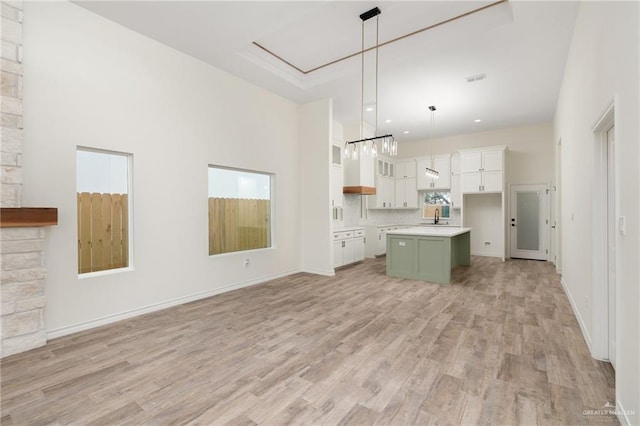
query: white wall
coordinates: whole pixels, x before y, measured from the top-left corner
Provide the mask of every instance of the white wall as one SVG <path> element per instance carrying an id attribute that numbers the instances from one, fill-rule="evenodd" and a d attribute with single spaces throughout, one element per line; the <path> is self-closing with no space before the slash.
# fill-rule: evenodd
<path id="1" fill-rule="evenodd" d="M 332 100 L 322 100 L 299 106 L 299 128 L 300 150 L 305 154 L 300 157 L 299 174 L 301 192 L 300 197 L 300 219 L 302 258 L 302 271 L 326 275 L 334 275 L 332 251 L 330 187 L 330 175 L 333 126 Z"/>
<path id="2" fill-rule="evenodd" d="M 505 249 L 505 242 L 502 236 L 501 228 L 504 226 L 502 208 L 502 198 L 500 194 L 469 194 L 464 196 L 463 226 L 472 228 L 471 248 L 471 253 L 474 255 L 497 257 L 502 257 Z M 485 246 L 485 242 L 490 243 Z"/>
<path id="3" fill-rule="evenodd" d="M 525 126 L 451 136 L 433 140 L 433 154 L 452 153 L 458 150 L 491 146 L 504 145 L 508 147 L 508 159 L 506 179 L 509 184 L 527 184 L 552 182 L 554 172 L 554 162 L 553 127 L 551 123 Z M 427 140 L 399 142 L 398 153 L 399 158 L 424 156 L 429 154 L 430 148 Z"/>
<path id="4" fill-rule="evenodd" d="M 46 327 L 52 337 L 162 306 L 300 271 L 298 116 L 297 105 L 66 2 L 24 2 L 24 119 L 25 125 L 24 168 L 24 206 L 53 206 L 59 208 L 59 225 L 51 229 L 47 248 Z M 76 190 L 76 149 L 77 145 L 133 153 L 133 270 L 78 279 L 77 271 Z M 211 164 L 275 173 L 275 248 L 208 257 L 207 168 Z M 251 267 L 243 268 L 244 257 L 251 258 Z"/>
<path id="5" fill-rule="evenodd" d="M 594 279 L 591 266 L 597 259 L 593 259 L 592 250 L 595 229 L 606 223 L 593 223 L 593 185 L 595 169 L 595 148 L 599 142 L 592 128 L 612 99 L 615 107 L 616 145 L 615 162 L 617 195 L 617 216 L 626 216 L 627 231 L 625 236 L 618 234 L 616 243 L 617 261 L 617 321 L 616 398 L 621 408 L 635 411 L 636 415 L 626 419 L 638 425 L 640 410 L 640 306 L 639 263 L 640 256 L 639 199 L 640 177 L 638 171 L 640 160 L 638 117 L 640 117 L 639 96 L 640 6 L 639 2 L 583 2 L 580 6 L 555 117 L 555 140 L 561 140 L 562 224 L 562 255 L 563 281 L 585 330 L 586 338 L 590 345 L 597 318 L 593 316 L 593 309 L 603 305 L 603 300 L 593 298 Z"/>
<path id="6" fill-rule="evenodd" d="M 506 176 L 507 189 L 505 194 L 506 214 L 509 215 L 509 185 L 518 184 L 552 184 L 554 180 L 554 155 L 553 128 L 551 123 L 540 124 L 458 135 L 436 139 L 432 142 L 424 140 L 403 142 L 399 144 L 399 157 L 404 158 L 428 155 L 433 144 L 433 154 L 450 153 L 463 149 L 502 145 L 507 145 Z M 475 228 L 479 232 L 472 232 L 472 254 L 502 257 L 505 247 L 509 251 L 509 233 L 512 227 L 507 227 L 506 241 L 496 236 L 502 234 L 500 218 L 502 214 L 500 197 L 487 194 L 483 195 L 464 196 L 464 226 Z M 553 260 L 555 254 L 551 245 L 548 259 Z M 550 229 L 549 242 L 553 241 L 555 237 Z M 491 241 L 491 245 L 485 246 L 483 241 Z"/>

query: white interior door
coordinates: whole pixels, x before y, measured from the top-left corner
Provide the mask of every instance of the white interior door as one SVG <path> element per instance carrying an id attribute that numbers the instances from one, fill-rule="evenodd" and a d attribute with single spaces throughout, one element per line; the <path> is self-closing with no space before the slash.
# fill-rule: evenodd
<path id="1" fill-rule="evenodd" d="M 547 213 L 548 199 L 548 185 L 512 185 L 510 196 L 511 203 L 510 230 L 511 241 L 510 257 L 517 258 L 543 260 L 548 260 L 548 217 Z"/>
<path id="2" fill-rule="evenodd" d="M 607 132 L 607 226 L 608 254 L 607 258 L 608 268 L 608 336 L 609 360 L 613 367 L 616 367 L 615 361 L 616 357 L 616 252 L 616 233 L 615 190 L 614 168 L 615 138 L 615 128 L 611 127 Z"/>

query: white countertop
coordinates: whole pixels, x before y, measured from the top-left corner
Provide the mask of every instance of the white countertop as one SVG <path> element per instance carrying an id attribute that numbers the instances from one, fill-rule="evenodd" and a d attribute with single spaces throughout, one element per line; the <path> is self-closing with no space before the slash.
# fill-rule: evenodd
<path id="1" fill-rule="evenodd" d="M 337 228 L 332 230 L 332 232 L 344 232 L 360 230 L 364 230 L 364 227 L 360 226 L 353 226 L 355 227 L 351 227 Z"/>
<path id="2" fill-rule="evenodd" d="M 414 227 L 396 230 L 387 232 L 388 235 L 402 235 L 425 236 L 453 237 L 471 231 L 471 228 L 450 227 L 432 226 L 430 227 Z"/>

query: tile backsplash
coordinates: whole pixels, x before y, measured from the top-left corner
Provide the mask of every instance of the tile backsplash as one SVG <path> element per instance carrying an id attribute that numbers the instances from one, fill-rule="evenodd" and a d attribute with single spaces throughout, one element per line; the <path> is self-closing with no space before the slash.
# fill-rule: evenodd
<path id="1" fill-rule="evenodd" d="M 366 196 L 356 195 L 345 195 L 344 200 L 343 217 L 343 221 L 334 221 L 334 229 L 338 229 L 343 227 L 373 225 L 400 224 L 410 225 L 427 224 L 433 223 L 433 219 L 423 219 L 421 215 L 421 209 L 412 209 L 408 210 L 402 209 L 385 209 L 387 210 L 376 209 L 366 210 Z M 460 210 L 453 210 L 450 219 L 441 219 L 441 224 L 460 225 Z"/>

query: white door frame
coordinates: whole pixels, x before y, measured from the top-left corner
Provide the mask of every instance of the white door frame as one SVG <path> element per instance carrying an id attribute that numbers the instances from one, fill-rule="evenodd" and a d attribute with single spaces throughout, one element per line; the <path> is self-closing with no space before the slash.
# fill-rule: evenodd
<path id="1" fill-rule="evenodd" d="M 510 248 L 510 257 L 527 258 L 542 260 L 548 260 L 549 242 L 549 184 L 514 184 L 509 186 L 509 212 L 510 212 L 508 221 Z M 516 201 L 515 191 L 538 191 L 541 196 L 540 200 L 541 204 L 540 231 L 540 248 L 541 252 L 539 256 L 531 257 L 527 257 L 527 255 L 522 253 L 518 256 L 513 256 L 517 250 L 516 239 L 517 223 L 514 227 L 512 221 L 515 216 L 514 206 Z"/>
<path id="2" fill-rule="evenodd" d="M 552 252 L 555 257 L 554 261 L 557 273 L 562 274 L 562 257 L 561 228 L 561 188 L 562 182 L 561 178 L 562 150 L 562 140 L 559 139 L 555 148 L 555 179 L 553 187 L 553 200 L 552 200 L 554 208 L 551 217 L 552 222 L 551 225 L 554 248 Z"/>
<path id="3" fill-rule="evenodd" d="M 592 301 L 592 324 L 591 353 L 594 358 L 601 360 L 609 360 L 609 312 L 608 301 L 609 297 L 608 272 L 608 238 L 607 211 L 601 207 L 608 204 L 607 189 L 607 172 L 608 168 L 607 159 L 607 132 L 615 123 L 614 99 L 612 99 L 592 128 L 594 135 L 593 147 L 594 151 L 594 167 L 592 181 L 593 194 L 592 201 Z M 615 186 L 618 187 L 617 176 Z"/>
<path id="4" fill-rule="evenodd" d="M 608 358 L 613 367 L 616 368 L 616 321 L 615 317 L 616 313 L 616 290 L 615 286 L 617 281 L 616 274 L 617 244 L 616 225 L 616 215 L 617 209 L 616 205 L 615 164 L 615 128 L 613 125 L 607 131 L 607 200 L 607 232 L 608 254 L 607 272 L 608 304 Z"/>

